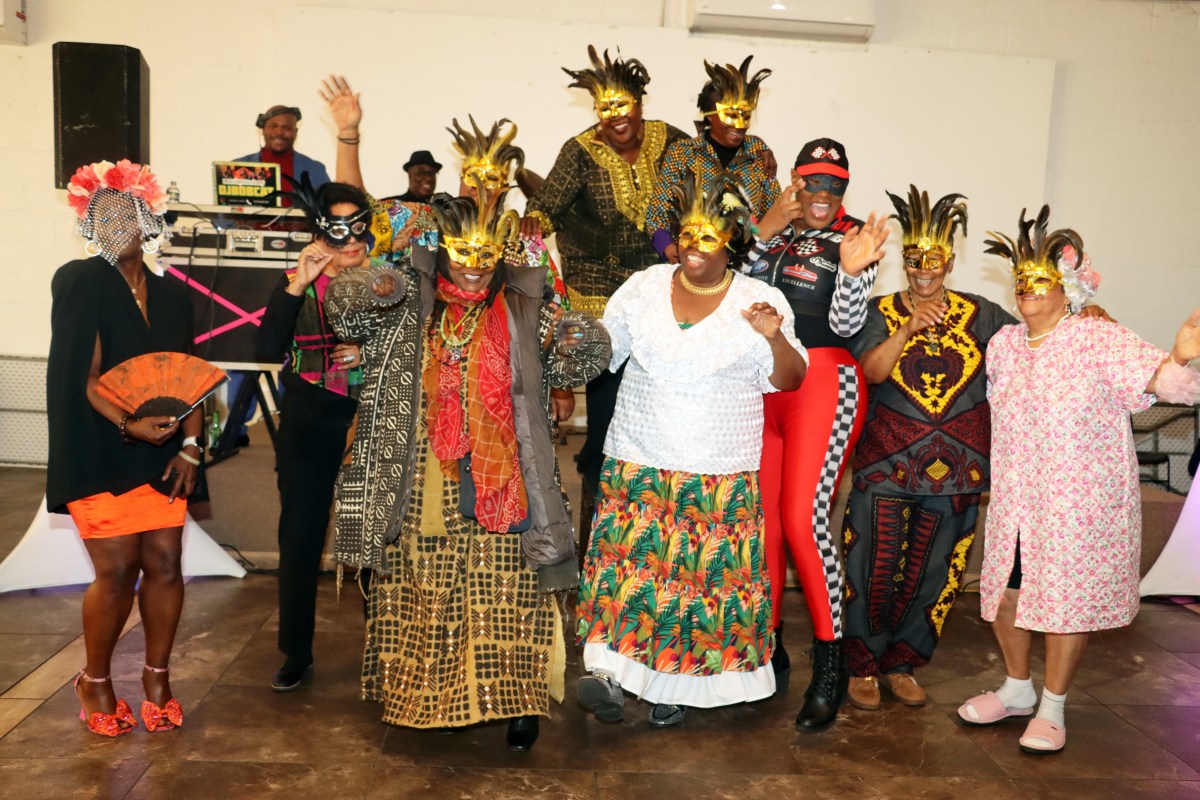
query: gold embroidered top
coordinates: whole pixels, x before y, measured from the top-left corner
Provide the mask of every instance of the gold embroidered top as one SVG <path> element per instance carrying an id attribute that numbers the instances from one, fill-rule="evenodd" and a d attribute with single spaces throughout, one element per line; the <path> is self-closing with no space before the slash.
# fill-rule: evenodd
<path id="1" fill-rule="evenodd" d="M 566 142 L 538 194 L 529 202 L 526 213 L 549 218 L 557 235 L 564 277 L 571 294 L 573 308 L 581 297 L 588 313 L 602 313 L 604 302 L 632 273 L 661 261 L 643 228 L 647 207 L 658 187 L 663 153 L 671 143 L 688 138 L 685 133 L 661 121 L 645 120 L 642 147 L 634 165 L 603 143 L 592 127 Z"/>

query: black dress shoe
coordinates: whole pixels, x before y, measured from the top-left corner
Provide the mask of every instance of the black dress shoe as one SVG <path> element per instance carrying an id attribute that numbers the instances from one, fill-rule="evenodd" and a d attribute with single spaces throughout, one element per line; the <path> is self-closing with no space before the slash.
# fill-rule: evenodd
<path id="1" fill-rule="evenodd" d="M 508 750 L 522 752 L 529 751 L 538 738 L 539 730 L 539 718 L 533 715 L 510 718 L 506 738 Z"/>
<path id="2" fill-rule="evenodd" d="M 289 692 L 299 688 L 305 675 L 312 667 L 311 661 L 300 668 L 286 662 L 277 670 L 272 679 L 271 688 L 277 692 Z"/>
<path id="3" fill-rule="evenodd" d="M 250 440 L 248 434 L 242 432 L 237 438 L 235 444 L 236 448 L 244 448 L 250 446 Z"/>

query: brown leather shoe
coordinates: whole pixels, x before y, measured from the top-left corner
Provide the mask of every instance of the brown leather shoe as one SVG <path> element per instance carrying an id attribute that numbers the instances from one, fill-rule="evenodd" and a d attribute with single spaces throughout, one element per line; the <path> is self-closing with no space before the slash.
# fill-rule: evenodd
<path id="1" fill-rule="evenodd" d="M 863 710 L 874 711 L 879 709 L 881 704 L 880 690 L 878 680 L 875 676 L 861 677 L 851 676 L 849 680 L 848 697 L 852 705 Z"/>
<path id="2" fill-rule="evenodd" d="M 926 704 L 926 694 L 923 688 L 919 686 L 912 674 L 908 673 L 895 673 L 882 675 L 883 680 L 897 700 L 907 706 L 918 707 Z"/>

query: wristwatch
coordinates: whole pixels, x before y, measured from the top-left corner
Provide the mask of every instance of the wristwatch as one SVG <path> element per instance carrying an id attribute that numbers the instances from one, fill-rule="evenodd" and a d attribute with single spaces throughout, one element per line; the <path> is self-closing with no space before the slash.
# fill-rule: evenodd
<path id="1" fill-rule="evenodd" d="M 184 438 L 181 445 L 181 449 L 190 445 L 196 447 L 201 457 L 203 457 L 205 450 L 203 446 L 199 442 L 196 436 L 189 436 Z"/>

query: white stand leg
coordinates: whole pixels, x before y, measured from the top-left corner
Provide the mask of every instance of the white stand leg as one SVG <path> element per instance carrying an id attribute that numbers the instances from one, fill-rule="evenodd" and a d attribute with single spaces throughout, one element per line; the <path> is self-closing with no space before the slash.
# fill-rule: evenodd
<path id="1" fill-rule="evenodd" d="M 91 583 L 95 576 L 90 559 L 71 517 L 64 514 L 49 514 L 44 499 L 41 508 L 22 539 L 0 565 L 0 593 L 28 589 Z M 186 520 L 183 533 L 182 569 L 184 577 L 220 575 L 242 578 L 246 570 L 225 552 L 189 515 Z"/>

